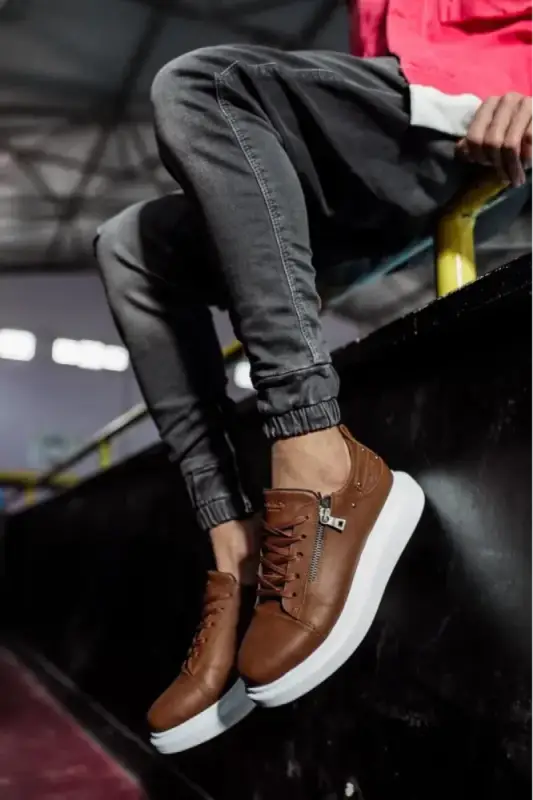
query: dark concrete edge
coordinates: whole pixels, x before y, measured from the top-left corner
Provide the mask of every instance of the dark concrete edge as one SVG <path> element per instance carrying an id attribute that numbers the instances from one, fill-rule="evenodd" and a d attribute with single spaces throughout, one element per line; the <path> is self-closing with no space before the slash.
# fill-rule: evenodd
<path id="1" fill-rule="evenodd" d="M 363 339 L 350 344 L 336 352 L 333 359 L 336 367 L 341 368 L 348 363 L 352 365 L 359 365 L 373 358 L 377 351 L 382 351 L 400 345 L 404 346 L 423 336 L 440 334 L 442 328 L 452 322 L 456 324 L 467 313 L 471 325 L 472 315 L 481 312 L 494 303 L 510 297 L 525 290 L 531 290 L 532 280 L 531 276 L 532 256 L 528 254 L 520 257 L 484 275 L 473 283 L 442 298 L 438 298 L 379 329 Z"/>

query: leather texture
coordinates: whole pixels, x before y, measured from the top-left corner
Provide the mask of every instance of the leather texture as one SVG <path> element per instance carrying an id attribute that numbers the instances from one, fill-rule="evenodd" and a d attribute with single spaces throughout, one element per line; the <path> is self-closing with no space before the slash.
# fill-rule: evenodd
<path id="1" fill-rule="evenodd" d="M 239 643 L 242 639 L 242 628 L 248 624 L 255 600 L 255 589 L 240 586 L 232 575 L 211 570 L 208 574 L 202 617 L 189 652 L 178 677 L 156 701 L 148 713 L 148 722 L 152 732 L 166 731 L 187 721 L 218 701 L 227 688 L 235 672 L 236 655 Z"/>
<path id="2" fill-rule="evenodd" d="M 367 538 L 389 494 L 392 484 L 392 474 L 381 458 L 355 440 L 345 428 L 341 428 L 350 452 L 351 470 L 345 486 L 328 498 L 331 516 L 347 520 L 343 532 L 328 526 L 321 527 L 319 517 L 322 498 L 312 491 L 274 490 L 265 493 L 265 536 L 263 542 L 261 591 L 252 621 L 239 652 L 238 667 L 240 673 L 250 685 L 262 685 L 273 682 L 304 661 L 326 638 L 341 613 Z"/>

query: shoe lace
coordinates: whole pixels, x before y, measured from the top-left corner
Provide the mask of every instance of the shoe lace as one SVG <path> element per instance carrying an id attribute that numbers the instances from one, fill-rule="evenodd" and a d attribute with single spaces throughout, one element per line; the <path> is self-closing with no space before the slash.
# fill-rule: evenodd
<path id="1" fill-rule="evenodd" d="M 187 653 L 185 663 L 187 664 L 199 655 L 202 645 L 206 643 L 208 634 L 208 629 L 213 628 L 216 624 L 215 618 L 225 609 L 219 603 L 226 599 L 230 599 L 231 595 L 224 595 L 204 602 L 204 604 L 201 617 L 194 634 L 192 642 Z"/>
<path id="2" fill-rule="evenodd" d="M 288 584 L 299 578 L 299 574 L 289 572 L 289 565 L 298 561 L 303 557 L 303 553 L 291 554 L 291 546 L 305 539 L 306 535 L 297 533 L 296 528 L 303 524 L 308 518 L 302 516 L 295 519 L 286 525 L 276 528 L 264 522 L 263 526 L 266 534 L 263 541 L 263 549 L 261 557 L 261 569 L 259 575 L 258 597 L 274 597 L 278 599 L 296 597 L 296 592 L 286 592 Z"/>

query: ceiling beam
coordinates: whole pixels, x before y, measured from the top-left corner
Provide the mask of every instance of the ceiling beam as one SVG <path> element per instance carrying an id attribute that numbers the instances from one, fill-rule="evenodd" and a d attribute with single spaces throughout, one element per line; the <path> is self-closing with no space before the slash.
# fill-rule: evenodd
<path id="1" fill-rule="evenodd" d="M 83 205 L 83 196 L 93 176 L 97 171 L 106 149 L 108 141 L 114 129 L 124 116 L 124 112 L 135 89 L 137 81 L 160 36 L 165 24 L 165 18 L 159 7 L 149 11 L 146 24 L 134 50 L 131 55 L 124 70 L 122 81 L 112 100 L 102 114 L 100 127 L 101 132 L 86 161 L 79 180 L 72 193 L 65 203 L 59 215 L 57 230 L 50 245 L 49 254 L 53 252 L 60 242 L 63 227 L 70 222 L 80 211 Z"/>

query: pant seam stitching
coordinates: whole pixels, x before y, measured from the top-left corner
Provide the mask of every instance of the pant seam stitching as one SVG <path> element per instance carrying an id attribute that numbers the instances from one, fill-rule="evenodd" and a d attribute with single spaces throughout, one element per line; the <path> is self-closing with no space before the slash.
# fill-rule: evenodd
<path id="1" fill-rule="evenodd" d="M 297 296 L 297 291 L 290 274 L 290 268 L 287 262 L 287 256 L 283 241 L 279 211 L 275 202 L 270 193 L 267 182 L 258 159 L 254 155 L 246 136 L 238 126 L 235 118 L 230 111 L 230 105 L 226 99 L 222 97 L 222 91 L 225 87 L 224 79 L 229 75 L 231 71 L 239 62 L 235 61 L 222 73 L 214 75 L 217 100 L 220 110 L 235 138 L 242 152 L 252 171 L 260 190 L 267 209 L 277 245 L 282 265 L 288 285 L 293 305 L 298 321 L 301 334 L 315 363 L 319 360 L 320 356 L 311 341 L 302 317 L 302 308 Z"/>

